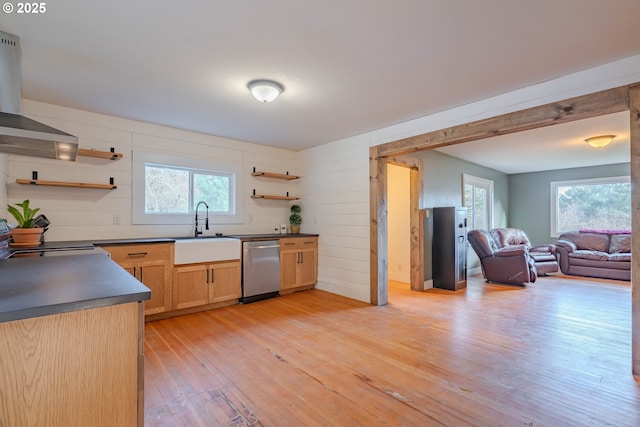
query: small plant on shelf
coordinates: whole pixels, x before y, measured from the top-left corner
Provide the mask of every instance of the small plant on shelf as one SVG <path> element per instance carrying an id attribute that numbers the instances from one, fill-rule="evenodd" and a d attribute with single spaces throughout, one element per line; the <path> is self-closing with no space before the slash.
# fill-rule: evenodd
<path id="1" fill-rule="evenodd" d="M 291 209 L 291 214 L 289 218 L 289 221 L 291 225 L 291 233 L 295 234 L 299 233 L 300 225 L 302 221 L 302 219 L 300 215 L 301 209 L 300 205 L 296 204 L 295 204 L 291 206 L 290 211 Z"/>
<path id="2" fill-rule="evenodd" d="M 24 228 L 26 229 L 35 227 L 35 214 L 41 209 L 39 208 L 32 209 L 29 205 L 30 201 L 27 199 L 22 202 L 15 205 L 16 206 L 7 205 L 7 210 L 16 220 L 19 228 Z M 22 209 L 22 212 L 16 208 L 19 207 Z"/>
<path id="3" fill-rule="evenodd" d="M 17 227 L 12 230 L 13 245 L 30 246 L 34 246 L 39 245 L 43 229 L 36 226 L 35 221 L 35 215 L 41 209 L 39 208 L 32 209 L 30 206 L 30 201 L 27 199 L 22 202 L 15 205 L 16 206 L 7 205 L 8 212 L 14 217 L 17 222 Z"/>

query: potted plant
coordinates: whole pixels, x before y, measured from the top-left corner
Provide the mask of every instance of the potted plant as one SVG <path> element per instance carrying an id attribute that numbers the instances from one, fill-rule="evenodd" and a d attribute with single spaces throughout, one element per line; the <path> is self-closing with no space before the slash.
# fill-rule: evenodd
<path id="1" fill-rule="evenodd" d="M 16 206 L 7 205 L 8 212 L 14 217 L 17 222 L 18 226 L 11 231 L 13 242 L 14 245 L 25 246 L 38 246 L 41 242 L 42 228 L 36 227 L 35 222 L 35 215 L 41 209 L 39 208 L 32 209 L 30 206 L 30 201 L 27 199 L 22 202 L 15 205 Z"/>
<path id="2" fill-rule="evenodd" d="M 291 227 L 291 234 L 298 234 L 300 229 L 300 225 L 302 221 L 302 219 L 300 215 L 301 209 L 300 205 L 295 204 L 290 207 L 291 213 L 289 220 Z"/>

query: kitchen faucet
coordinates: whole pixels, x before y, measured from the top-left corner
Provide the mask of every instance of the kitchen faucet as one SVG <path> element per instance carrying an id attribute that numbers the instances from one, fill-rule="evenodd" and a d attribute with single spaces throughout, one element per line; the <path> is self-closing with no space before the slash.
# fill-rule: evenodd
<path id="1" fill-rule="evenodd" d="M 196 238 L 204 232 L 198 230 L 198 210 L 201 204 L 204 204 L 206 209 L 205 229 L 209 231 L 208 210 L 208 206 L 204 201 L 200 201 L 197 205 L 195 213 L 195 236 Z"/>

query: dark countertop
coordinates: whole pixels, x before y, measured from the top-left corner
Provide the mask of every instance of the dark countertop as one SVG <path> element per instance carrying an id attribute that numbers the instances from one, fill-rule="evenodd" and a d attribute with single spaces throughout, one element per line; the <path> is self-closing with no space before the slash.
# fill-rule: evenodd
<path id="1" fill-rule="evenodd" d="M 67 255 L 52 257 L 31 257 L 0 260 L 0 322 L 12 321 L 29 318 L 150 299 L 151 291 L 105 255 L 92 254 L 90 255 Z"/>
<path id="2" fill-rule="evenodd" d="M 104 240 L 91 241 L 92 244 L 99 246 L 125 244 L 165 243 L 169 242 L 169 243 L 179 239 L 205 239 L 228 238 L 234 238 L 242 240 L 254 240 L 275 239 L 297 237 L 316 237 L 320 235 L 316 234 L 308 234 L 304 233 L 294 234 L 289 233 L 285 234 L 265 233 L 263 234 L 234 234 L 218 236 L 210 236 L 212 235 L 202 236 L 197 238 L 189 236 L 164 238 L 164 237 L 135 238 Z"/>
<path id="3" fill-rule="evenodd" d="M 149 238 L 133 238 L 93 240 L 89 242 L 96 246 L 115 245 L 137 244 L 158 243 L 169 243 L 174 242 L 177 238 L 154 237 Z"/>
<path id="4" fill-rule="evenodd" d="M 77 241 L 58 241 L 56 242 L 46 242 L 37 246 L 17 247 L 13 247 L 10 245 L 9 249 L 12 254 L 30 253 L 46 251 L 79 250 L 91 249 L 95 247 L 91 242 Z"/>
<path id="5" fill-rule="evenodd" d="M 183 237 L 156 237 L 134 238 L 108 239 L 80 241 L 68 241 L 46 242 L 39 246 L 26 248 L 11 248 L 12 253 L 27 250 L 33 251 L 81 248 L 96 246 L 160 243 L 169 243 L 174 242 L 179 239 L 197 239 L 189 236 Z M 218 236 L 210 236 L 198 237 L 198 239 L 234 238 L 242 240 L 258 240 L 288 238 L 303 237 L 318 237 L 318 234 L 299 233 L 295 234 L 290 233 L 284 234 L 265 233 L 263 234 L 235 234 Z"/>
<path id="6" fill-rule="evenodd" d="M 0 322 L 10 321 L 74 311 L 103 306 L 150 299 L 151 293 L 149 289 L 106 256 L 100 254 L 80 255 L 64 255 L 53 257 L 22 257 L 0 260 Z M 108 239 L 104 240 L 44 242 L 41 246 L 25 248 L 11 248 L 14 253 L 25 252 L 58 251 L 73 249 L 86 249 L 95 246 L 160 243 L 170 243 L 182 238 L 151 237 L 145 238 Z M 317 237 L 318 234 L 299 233 L 295 234 L 243 234 L 225 235 L 220 237 L 235 238 L 244 241 L 302 237 Z M 198 239 L 217 238 L 214 236 L 205 236 Z"/>
<path id="7" fill-rule="evenodd" d="M 227 235 L 223 237 L 236 238 L 244 241 L 257 240 L 274 240 L 282 238 L 310 237 L 316 237 L 320 235 L 316 234 L 309 234 L 305 233 L 291 234 L 293 233 L 279 234 L 272 233 L 270 234 L 254 234 L 232 235 Z"/>

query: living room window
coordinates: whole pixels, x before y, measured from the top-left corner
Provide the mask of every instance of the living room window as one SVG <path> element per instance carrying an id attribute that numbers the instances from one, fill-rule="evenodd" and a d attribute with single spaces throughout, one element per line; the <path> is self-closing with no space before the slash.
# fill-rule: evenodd
<path id="1" fill-rule="evenodd" d="M 494 195 L 494 185 L 493 181 L 463 173 L 463 206 L 467 208 L 467 223 L 468 229 L 483 229 L 488 230 L 493 227 L 493 221 L 492 210 Z"/>
<path id="2" fill-rule="evenodd" d="M 626 230 L 631 229 L 631 185 L 629 176 L 551 182 L 551 237 L 557 237 L 563 232 L 583 229 Z"/>
<path id="3" fill-rule="evenodd" d="M 212 223 L 241 223 L 240 184 L 242 165 L 216 164 L 208 161 L 204 163 L 201 159 L 184 158 L 153 153 L 134 152 L 133 181 L 133 224 L 189 224 L 193 222 L 197 204 L 203 200 L 208 206 L 209 218 Z"/>

